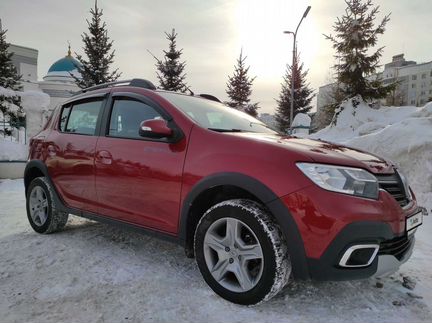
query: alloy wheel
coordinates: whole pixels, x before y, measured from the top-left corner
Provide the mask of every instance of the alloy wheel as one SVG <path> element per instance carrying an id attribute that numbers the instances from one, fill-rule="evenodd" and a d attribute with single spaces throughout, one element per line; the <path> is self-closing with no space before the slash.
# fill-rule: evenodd
<path id="1" fill-rule="evenodd" d="M 30 193 L 29 206 L 30 211 L 30 215 L 34 223 L 38 226 L 43 226 L 48 218 L 48 199 L 46 194 L 42 187 L 38 186 L 35 186 Z"/>
<path id="2" fill-rule="evenodd" d="M 254 288 L 259 281 L 262 275 L 264 263 L 264 259 L 262 249 L 258 239 L 250 227 L 240 220 L 233 218 L 227 217 L 219 219 L 210 225 L 206 233 L 204 239 L 204 257 L 208 268 L 211 274 L 216 281 L 225 288 L 234 292 L 245 292 Z"/>

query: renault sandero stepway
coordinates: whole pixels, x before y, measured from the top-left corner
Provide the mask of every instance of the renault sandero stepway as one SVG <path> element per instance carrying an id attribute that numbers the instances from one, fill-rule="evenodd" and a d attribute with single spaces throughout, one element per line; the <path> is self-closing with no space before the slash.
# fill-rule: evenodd
<path id="1" fill-rule="evenodd" d="M 31 140 L 29 157 L 24 178 L 28 219 L 34 231 L 47 234 L 60 230 L 66 225 L 70 214 L 135 229 L 169 239 L 184 246 L 187 257 L 195 257 L 203 277 L 215 293 L 232 302 L 242 304 L 255 304 L 269 299 L 280 291 L 289 279 L 354 280 L 394 272 L 410 257 L 414 245 L 416 228 L 422 223 L 422 212 L 402 172 L 389 161 L 366 152 L 329 143 L 280 134 L 249 115 L 221 104 L 214 96 L 182 94 L 158 90 L 151 82 L 141 79 L 99 85 L 82 91 L 56 109 L 42 131 Z"/>

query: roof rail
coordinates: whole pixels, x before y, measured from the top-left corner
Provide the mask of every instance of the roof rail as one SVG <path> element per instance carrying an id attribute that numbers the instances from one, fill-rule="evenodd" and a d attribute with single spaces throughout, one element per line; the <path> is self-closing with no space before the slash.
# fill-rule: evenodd
<path id="1" fill-rule="evenodd" d="M 125 85 L 144 88 L 152 90 L 156 90 L 156 88 L 154 84 L 150 81 L 144 79 L 134 78 L 134 79 L 109 82 L 85 88 L 75 93 L 78 94 L 85 93 L 85 92 L 111 87 Z"/>
<path id="2" fill-rule="evenodd" d="M 198 96 L 206 99 L 222 103 L 218 98 L 210 94 L 199 94 Z"/>

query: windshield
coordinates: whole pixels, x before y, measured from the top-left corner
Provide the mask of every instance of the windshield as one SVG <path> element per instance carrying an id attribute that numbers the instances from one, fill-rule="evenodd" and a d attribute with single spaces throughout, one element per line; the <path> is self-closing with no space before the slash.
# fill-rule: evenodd
<path id="1" fill-rule="evenodd" d="M 233 108 L 228 107 L 218 102 L 202 98 L 167 92 L 157 92 L 159 94 L 190 117 L 201 126 L 211 130 L 223 132 L 247 132 L 270 133 L 277 133 L 259 120 L 254 118 L 247 114 Z"/>

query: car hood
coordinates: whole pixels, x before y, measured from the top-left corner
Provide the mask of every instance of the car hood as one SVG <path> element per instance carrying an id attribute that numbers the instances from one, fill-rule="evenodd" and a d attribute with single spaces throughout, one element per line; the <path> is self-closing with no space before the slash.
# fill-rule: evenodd
<path id="1" fill-rule="evenodd" d="M 390 161 L 372 154 L 356 149 L 320 140 L 314 140 L 288 136 L 284 136 L 276 134 L 252 133 L 232 133 L 232 135 L 244 137 L 253 140 L 264 142 L 282 147 L 295 152 L 318 163 L 332 164 L 364 168 L 373 173 L 394 173 L 394 165 Z M 303 161 L 309 161 L 307 159 Z"/>

